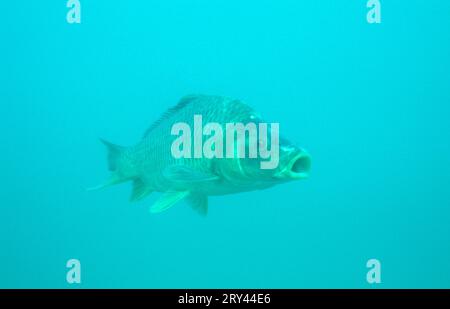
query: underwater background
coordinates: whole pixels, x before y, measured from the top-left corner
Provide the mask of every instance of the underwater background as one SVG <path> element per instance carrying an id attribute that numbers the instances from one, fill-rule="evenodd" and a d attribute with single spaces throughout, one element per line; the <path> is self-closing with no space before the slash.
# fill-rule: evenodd
<path id="1" fill-rule="evenodd" d="M 276 1 L 201 0 L 139 1 L 81 0 L 81 24 L 68 24 L 66 1 L 7 1 L 0 7 L 0 128 L 1 132 L 0 229 L 0 288 L 412 288 L 450 288 L 450 0 L 381 1 L 382 24 L 368 24 L 366 0 Z M 281 185 L 265 190 L 210 198 L 209 215 L 204 219 L 183 203 L 155 216 L 147 210 L 161 194 L 155 193 L 138 203 L 129 203 L 130 182 L 91 193 L 85 189 L 101 183 L 108 176 L 106 156 L 100 137 L 121 145 L 133 145 L 160 115 L 185 95 L 195 93 L 216 94 L 242 99 L 269 121 L 280 123 L 281 134 L 309 151 L 313 160 L 310 178 Z M 81 262 L 81 285 L 66 283 L 66 261 L 75 258 Z M 373 257 L 381 262 L 381 284 L 368 284 L 366 262 Z"/>

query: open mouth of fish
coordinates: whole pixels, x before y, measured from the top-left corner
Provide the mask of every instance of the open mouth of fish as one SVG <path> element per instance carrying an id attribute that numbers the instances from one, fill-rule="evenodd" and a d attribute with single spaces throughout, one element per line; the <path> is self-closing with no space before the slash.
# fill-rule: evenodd
<path id="1" fill-rule="evenodd" d="M 310 156 L 304 153 L 300 153 L 290 160 L 287 166 L 286 170 L 288 174 L 291 178 L 298 179 L 300 179 L 308 177 L 311 165 L 311 161 Z"/>
<path id="2" fill-rule="evenodd" d="M 275 178 L 290 179 L 303 179 L 308 177 L 311 166 L 311 160 L 309 155 L 305 152 L 301 152 L 292 157 L 283 170 L 275 175 Z"/>

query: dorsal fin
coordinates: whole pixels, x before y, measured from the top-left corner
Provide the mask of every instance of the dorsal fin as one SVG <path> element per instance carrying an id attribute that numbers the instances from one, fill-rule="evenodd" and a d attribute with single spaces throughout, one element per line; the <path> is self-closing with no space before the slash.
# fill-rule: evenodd
<path id="1" fill-rule="evenodd" d="M 146 130 L 143 136 L 143 138 L 147 137 L 150 132 L 158 126 L 165 120 L 172 116 L 174 114 L 182 109 L 190 103 L 202 96 L 200 95 L 188 95 L 183 97 L 182 97 L 178 103 L 174 106 L 170 108 L 157 120 Z"/>

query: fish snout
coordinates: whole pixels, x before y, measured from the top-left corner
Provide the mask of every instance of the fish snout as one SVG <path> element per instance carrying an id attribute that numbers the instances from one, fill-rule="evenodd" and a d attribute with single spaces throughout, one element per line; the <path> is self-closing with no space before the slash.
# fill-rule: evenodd
<path id="1" fill-rule="evenodd" d="M 308 177 L 310 172 L 311 164 L 311 159 L 309 155 L 306 151 L 302 150 L 293 155 L 282 170 L 275 175 L 276 178 L 287 179 L 303 179 Z"/>

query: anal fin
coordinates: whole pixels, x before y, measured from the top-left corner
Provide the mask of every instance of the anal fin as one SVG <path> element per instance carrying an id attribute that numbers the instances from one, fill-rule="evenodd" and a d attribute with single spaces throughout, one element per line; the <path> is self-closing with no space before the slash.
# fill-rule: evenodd
<path id="1" fill-rule="evenodd" d="M 133 181 L 133 186 L 132 193 L 130 197 L 130 201 L 134 202 L 142 199 L 148 195 L 153 192 L 152 188 L 146 185 L 141 179 L 138 178 Z"/>

